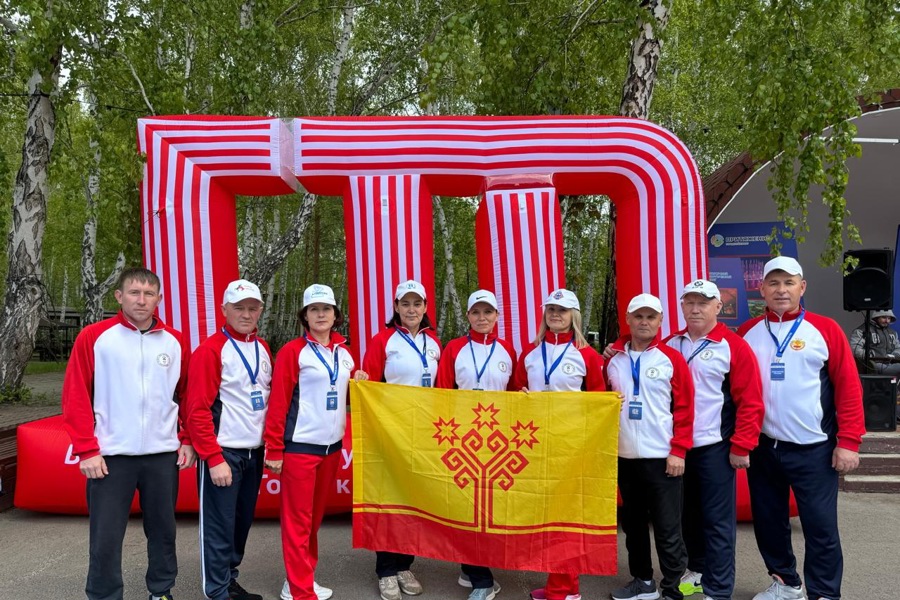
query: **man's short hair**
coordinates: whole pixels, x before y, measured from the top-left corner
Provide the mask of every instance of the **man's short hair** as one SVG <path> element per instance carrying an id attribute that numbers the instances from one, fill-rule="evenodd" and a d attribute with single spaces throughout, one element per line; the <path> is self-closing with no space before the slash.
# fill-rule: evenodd
<path id="1" fill-rule="evenodd" d="M 155 286 L 159 291 L 161 288 L 161 283 L 159 277 L 151 271 L 142 267 L 130 267 L 123 270 L 119 277 L 116 287 L 117 290 L 123 291 L 126 284 L 131 281 L 136 281 L 140 283 L 149 284 Z"/>

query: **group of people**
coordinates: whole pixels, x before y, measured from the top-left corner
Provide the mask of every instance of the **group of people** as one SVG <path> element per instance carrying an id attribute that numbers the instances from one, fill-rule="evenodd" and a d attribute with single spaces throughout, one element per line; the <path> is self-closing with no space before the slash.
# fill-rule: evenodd
<path id="1" fill-rule="evenodd" d="M 716 320 L 722 305 L 716 284 L 702 279 L 687 284 L 680 299 L 687 328 L 661 341 L 659 331 L 664 315 L 659 299 L 644 292 L 626 307 L 627 334 L 605 349 L 603 358 L 583 338 L 579 298 L 564 288 L 547 296 L 537 337 L 519 356 L 510 342 L 497 337 L 498 303 L 492 291 L 476 290 L 467 301 L 468 334 L 442 345 L 428 318 L 426 289 L 416 280 L 397 285 L 391 318 L 369 344 L 359 367 L 338 331 L 344 320 L 331 288 L 316 283 L 305 290 L 299 318 L 304 332 L 272 357 L 268 345 L 255 334 L 264 305 L 258 286 L 242 279 L 231 283 L 223 295 L 224 326 L 190 353 L 181 335 L 156 317 L 161 282 L 150 270 L 126 269 L 114 294 L 122 308 L 117 316 L 86 327 L 76 338 L 63 389 L 63 414 L 87 484 L 91 552 L 85 593 L 90 600 L 122 599 L 121 551 L 133 493 L 138 490 L 148 544 L 147 586 L 151 600 L 170 600 L 176 574 L 174 513 L 179 471 L 198 461 L 202 590 L 207 599 L 257 600 L 263 597 L 243 590 L 238 578 L 264 466 L 281 476 L 281 533 L 286 576 L 281 596 L 286 600 L 326 600 L 333 593 L 313 579 L 318 558 L 317 533 L 337 468 L 345 426 L 349 379 L 368 379 L 401 385 L 495 391 L 617 391 L 621 400 L 618 476 L 631 581 L 612 593 L 613 600 L 675 600 L 700 591 L 710 600 L 731 600 L 735 573 L 735 470 L 747 468 L 757 543 L 773 583 L 753 600 L 806 599 L 791 545 L 788 500 L 794 490 L 806 542 L 803 580 L 810 600 L 839 599 L 843 561 L 837 527 L 837 477 L 856 468 L 863 427 L 861 389 L 849 344 L 834 321 L 805 311 L 800 300 L 807 286 L 797 261 L 780 256 L 766 264 L 761 291 L 768 310 L 733 333 Z M 385 550 L 376 552 L 375 568 L 381 600 L 421 595 L 424 587 L 411 570 L 415 557 Z M 488 567 L 462 564 L 458 584 L 472 589 L 469 600 L 492 600 L 501 590 Z M 580 600 L 578 573 L 549 573 L 544 587 L 531 591 L 532 600 Z M 654 580 L 650 541 L 651 522 L 662 576 L 659 586 Z"/>

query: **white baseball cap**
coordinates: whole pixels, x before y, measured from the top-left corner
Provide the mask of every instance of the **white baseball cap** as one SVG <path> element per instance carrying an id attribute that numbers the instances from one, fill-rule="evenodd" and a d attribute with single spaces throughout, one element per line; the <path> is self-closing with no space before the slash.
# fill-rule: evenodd
<path id="1" fill-rule="evenodd" d="M 319 284 L 313 284 L 304 290 L 303 299 L 303 308 L 305 308 L 311 304 L 316 303 L 320 303 L 329 304 L 333 306 L 337 306 L 333 290 L 330 286 Z"/>
<path id="2" fill-rule="evenodd" d="M 239 279 L 228 284 L 223 296 L 223 305 L 231 303 L 233 304 L 246 299 L 254 299 L 262 302 L 262 297 L 258 286 L 244 279 Z"/>
<path id="3" fill-rule="evenodd" d="M 409 280 L 399 284 L 396 289 L 395 296 L 395 300 L 399 300 L 408 293 L 413 293 L 419 296 L 425 301 L 427 298 L 424 286 L 420 283 L 414 280 Z"/>
<path id="4" fill-rule="evenodd" d="M 554 305 L 560 306 L 564 308 L 569 308 L 581 311 L 580 310 L 580 303 L 574 292 L 563 288 L 553 291 L 544 301 L 543 306 Z"/>
<path id="5" fill-rule="evenodd" d="M 803 271 L 801 266 L 797 260 L 791 257 L 785 256 L 778 256 L 767 262 L 764 267 L 763 278 L 765 279 L 769 273 L 776 270 L 780 270 L 792 275 L 799 275 L 802 279 L 803 275 Z"/>
<path id="6" fill-rule="evenodd" d="M 471 310 L 476 303 L 485 303 L 498 310 L 497 300 L 495 294 L 487 290 L 479 289 L 469 295 L 467 306 L 467 312 Z"/>
<path id="7" fill-rule="evenodd" d="M 685 286 L 681 294 L 682 299 L 688 294 L 693 293 L 697 293 L 707 298 L 713 298 L 721 300 L 721 295 L 719 290 L 715 283 L 704 279 L 698 279 Z"/>
<path id="8" fill-rule="evenodd" d="M 627 309 L 627 313 L 632 313 L 642 308 L 649 308 L 659 313 L 663 313 L 663 309 L 660 300 L 654 295 L 646 293 L 642 293 L 634 297 L 629 303 Z"/>

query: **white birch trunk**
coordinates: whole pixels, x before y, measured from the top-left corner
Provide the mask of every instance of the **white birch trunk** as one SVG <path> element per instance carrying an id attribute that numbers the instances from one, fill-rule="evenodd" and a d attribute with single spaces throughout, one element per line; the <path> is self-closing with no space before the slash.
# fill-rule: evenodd
<path id="1" fill-rule="evenodd" d="M 453 263 L 452 240 L 451 229 L 443 210 L 442 203 L 439 197 L 433 197 L 433 204 L 439 227 L 443 240 L 444 252 L 446 264 L 445 283 L 445 290 L 449 288 L 449 308 L 444 314 L 445 328 L 449 331 L 449 335 L 455 335 L 460 329 L 462 314 L 461 302 L 456 289 L 455 273 Z"/>
<path id="2" fill-rule="evenodd" d="M 620 115 L 647 119 L 654 89 L 661 50 L 661 43 L 659 36 L 665 28 L 668 21 L 670 0 L 647 0 L 646 7 L 648 13 L 639 25 L 639 32 L 632 44 L 630 58 L 620 106 Z"/>
<path id="3" fill-rule="evenodd" d="M 64 268 L 64 273 L 61 302 L 60 305 L 60 315 L 59 319 L 61 323 L 65 323 L 66 311 L 68 302 L 69 282 L 68 269 Z"/>
<path id="4" fill-rule="evenodd" d="M 648 12 L 639 24 L 639 32 L 632 44 L 627 74 L 623 88 L 623 93 L 619 111 L 620 115 L 648 119 L 661 51 L 661 43 L 659 36 L 667 25 L 671 0 L 645 0 L 645 7 Z M 618 335 L 618 322 L 616 300 L 616 271 L 615 248 L 616 211 L 615 206 L 611 204 L 610 208 L 608 282 L 606 294 L 608 304 L 605 308 L 601 329 L 606 333 L 607 339 L 614 338 Z"/>
<path id="5" fill-rule="evenodd" d="M 42 265 L 43 255 L 43 238 L 46 222 L 49 187 L 49 166 L 55 138 L 55 114 L 53 99 L 57 92 L 62 46 L 58 44 L 47 58 L 46 73 L 35 67 L 28 82 L 28 100 L 26 128 L 22 148 L 22 160 L 15 179 L 12 203 L 12 216 L 7 248 L 8 271 L 3 308 L 0 321 L 0 390 L 13 390 L 20 387 L 25 367 L 31 355 L 42 309 L 43 289 Z"/>
<path id="6" fill-rule="evenodd" d="M 285 232 L 283 232 L 278 241 L 270 245 L 264 254 L 254 262 L 253 266 L 248 268 L 246 278 L 261 286 L 267 284 L 284 262 L 289 253 L 294 249 L 302 238 L 308 226 L 316 196 L 307 192 L 302 199 L 300 207 L 293 217 Z"/>
<path id="7" fill-rule="evenodd" d="M 266 287 L 266 293 L 264 297 L 267 309 L 263 312 L 260 329 L 264 337 L 270 334 L 270 326 L 272 321 L 273 313 L 271 309 L 274 300 L 275 282 L 274 275 L 268 279 Z M 273 215 L 273 221 L 268 239 L 273 242 L 280 230 L 280 211 L 276 208 Z"/>
<path id="8" fill-rule="evenodd" d="M 352 35 L 354 23 L 356 8 L 352 2 L 348 2 L 343 9 L 342 14 L 343 25 L 328 82 L 326 106 L 329 115 L 334 115 L 336 110 L 337 93 L 343 65 L 346 59 Z"/>
<path id="9" fill-rule="evenodd" d="M 84 325 L 100 321 L 103 316 L 103 299 L 118 279 L 125 265 L 124 254 L 119 251 L 115 265 L 104 281 L 98 284 L 96 272 L 96 241 L 98 214 L 98 202 L 100 191 L 100 178 L 101 148 L 98 138 L 100 133 L 95 128 L 88 145 L 94 150 L 93 161 L 89 168 L 85 191 L 88 216 L 83 229 L 81 268 L 81 286 L 84 302 Z M 87 94 L 90 115 L 96 119 L 96 99 L 92 90 L 88 90 Z M 68 300 L 64 298 L 62 304 L 64 310 Z M 64 295 L 67 291 L 67 285 L 64 289 Z"/>

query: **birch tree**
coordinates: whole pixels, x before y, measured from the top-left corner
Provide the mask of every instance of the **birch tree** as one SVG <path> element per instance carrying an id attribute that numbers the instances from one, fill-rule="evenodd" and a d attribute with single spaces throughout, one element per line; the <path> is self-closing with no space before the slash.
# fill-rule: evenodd
<path id="1" fill-rule="evenodd" d="M 26 128 L 21 148 L 21 162 L 16 175 L 12 204 L 12 220 L 7 242 L 7 274 L 0 328 L 0 391 L 11 393 L 20 387 L 25 366 L 30 358 L 41 313 L 43 294 L 42 265 L 44 232 L 49 191 L 50 161 L 56 135 L 56 119 L 54 101 L 57 94 L 64 39 L 63 31 L 65 15 L 59 15 L 60 7 L 36 2 L 22 7 L 22 25 L 18 26 L 6 17 L 2 22 L 6 35 L 18 37 L 21 49 L 27 49 L 25 63 L 30 73 L 26 86 L 28 101 Z"/>

